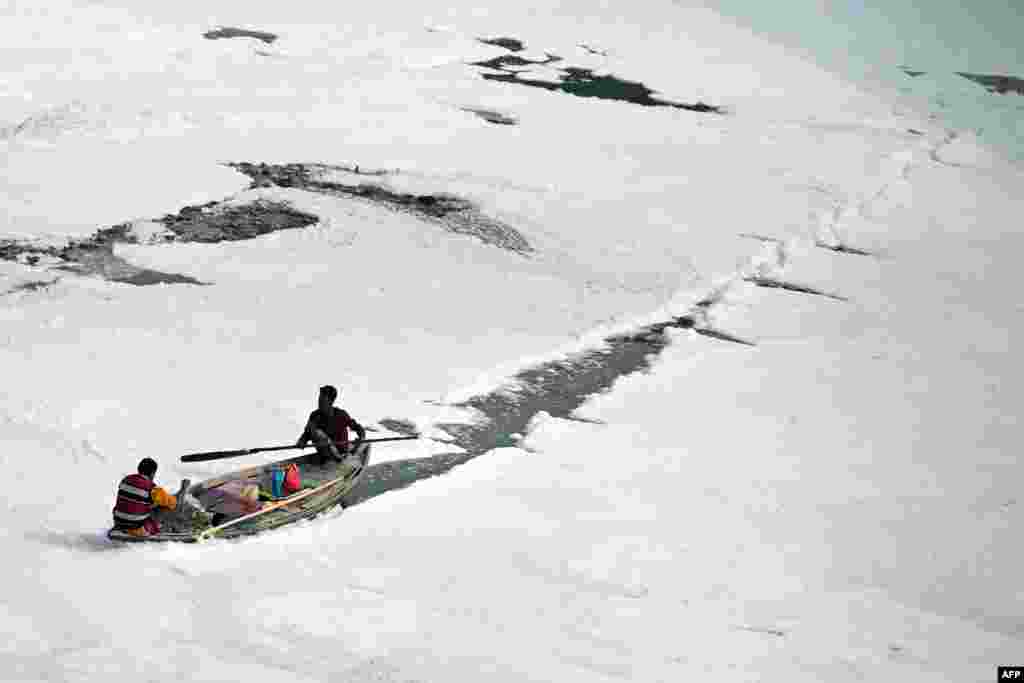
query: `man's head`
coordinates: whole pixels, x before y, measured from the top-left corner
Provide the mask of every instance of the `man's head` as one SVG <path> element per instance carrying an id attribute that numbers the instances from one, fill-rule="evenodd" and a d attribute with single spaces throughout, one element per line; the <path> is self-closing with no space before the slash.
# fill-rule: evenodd
<path id="1" fill-rule="evenodd" d="M 338 389 L 331 385 L 325 385 L 320 388 L 318 401 L 320 410 L 327 410 L 333 405 L 338 395 Z"/>
<path id="2" fill-rule="evenodd" d="M 157 463 L 152 459 L 147 457 L 141 460 L 138 465 L 138 473 L 152 480 L 154 477 L 157 470 Z"/>

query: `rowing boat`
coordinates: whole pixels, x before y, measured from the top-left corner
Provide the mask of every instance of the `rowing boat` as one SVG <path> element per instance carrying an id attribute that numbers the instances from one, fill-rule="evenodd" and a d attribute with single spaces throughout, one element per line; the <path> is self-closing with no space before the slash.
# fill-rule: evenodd
<path id="1" fill-rule="evenodd" d="M 323 465 L 315 463 L 316 454 L 301 456 L 243 469 L 196 483 L 189 487 L 186 497 L 193 497 L 202 507 L 202 511 L 195 511 L 182 504 L 177 511 L 154 510 L 154 515 L 161 524 L 161 533 L 139 538 L 117 529 L 111 529 L 107 535 L 112 540 L 130 542 L 195 542 L 218 538 L 232 538 L 251 535 L 313 517 L 341 503 L 343 499 L 359 482 L 369 462 L 370 444 L 362 443 L 358 450 L 341 461 L 331 460 Z M 264 492 L 271 488 L 267 485 L 272 469 L 286 467 L 293 462 L 300 467 L 303 488 L 288 496 L 255 505 L 250 509 L 236 505 L 227 505 L 225 490 L 255 484 Z"/>

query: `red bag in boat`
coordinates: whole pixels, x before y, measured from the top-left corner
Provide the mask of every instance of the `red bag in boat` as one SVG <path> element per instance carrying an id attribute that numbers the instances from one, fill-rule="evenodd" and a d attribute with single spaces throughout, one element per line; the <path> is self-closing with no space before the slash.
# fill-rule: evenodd
<path id="1" fill-rule="evenodd" d="M 286 469 L 283 487 L 286 495 L 299 491 L 302 487 L 300 474 L 298 466 L 294 463 L 290 463 Z"/>

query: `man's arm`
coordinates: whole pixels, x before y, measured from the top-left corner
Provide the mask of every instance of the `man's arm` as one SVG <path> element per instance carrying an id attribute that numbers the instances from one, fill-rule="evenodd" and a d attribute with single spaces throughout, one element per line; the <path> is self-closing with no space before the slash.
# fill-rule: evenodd
<path id="1" fill-rule="evenodd" d="M 154 487 L 151 492 L 151 498 L 156 506 L 170 510 L 174 510 L 177 505 L 177 499 L 175 496 L 168 494 L 165 490 L 160 487 Z"/>
<path id="2" fill-rule="evenodd" d="M 356 442 L 353 445 L 353 450 L 357 449 L 366 438 L 365 429 L 360 424 L 350 417 L 349 417 L 351 429 L 356 432 L 357 438 Z"/>
<path id="3" fill-rule="evenodd" d="M 312 425 L 313 421 L 311 416 L 307 422 L 300 436 L 296 442 L 296 447 L 302 448 L 309 442 L 312 431 Z"/>

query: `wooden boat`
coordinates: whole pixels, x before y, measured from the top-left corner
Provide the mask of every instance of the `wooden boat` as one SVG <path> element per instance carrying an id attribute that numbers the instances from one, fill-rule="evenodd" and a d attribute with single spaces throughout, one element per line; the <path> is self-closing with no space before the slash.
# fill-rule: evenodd
<path id="1" fill-rule="evenodd" d="M 217 538 L 230 538 L 251 535 L 313 517 L 341 503 L 344 496 L 358 484 L 368 464 L 371 444 L 363 443 L 358 450 L 341 461 L 331 460 L 324 465 L 316 464 L 316 454 L 300 456 L 240 470 L 191 485 L 187 491 L 202 505 L 204 512 L 191 511 L 185 506 L 174 512 L 156 510 L 154 514 L 161 525 L 161 533 L 144 537 L 137 537 L 113 528 L 107 534 L 111 540 L 130 542 L 194 542 Z M 275 468 L 283 468 L 292 463 L 298 464 L 301 473 L 302 489 L 286 497 L 269 500 L 248 509 L 236 500 L 230 506 L 225 504 L 229 497 L 224 490 L 249 485 L 258 486 L 263 493 L 269 491 L 270 472 Z"/>

